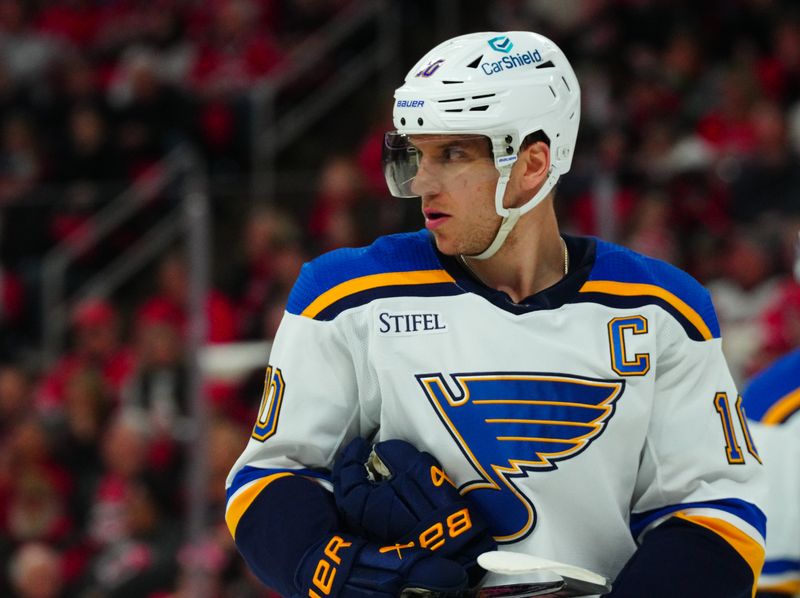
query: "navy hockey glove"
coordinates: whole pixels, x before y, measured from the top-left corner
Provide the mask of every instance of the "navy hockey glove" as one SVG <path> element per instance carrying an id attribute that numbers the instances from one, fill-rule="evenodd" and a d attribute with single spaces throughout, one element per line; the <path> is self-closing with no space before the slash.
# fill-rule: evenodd
<path id="1" fill-rule="evenodd" d="M 398 544 L 383 547 L 346 534 L 336 534 L 323 540 L 308 552 L 302 560 L 295 574 L 295 585 L 297 592 L 293 598 L 397 598 L 404 589 L 427 590 L 431 592 L 456 593 L 467 589 L 467 575 L 460 565 L 420 549 Z"/>
<path id="2" fill-rule="evenodd" d="M 401 440 L 384 441 L 372 447 L 362 438 L 355 438 L 343 451 L 333 468 L 334 493 L 337 506 L 344 516 L 349 526 L 363 536 L 379 542 L 413 543 L 418 547 L 436 551 L 438 555 L 457 561 L 469 572 L 471 585 L 476 585 L 485 572 L 477 565 L 477 555 L 497 548 L 483 517 L 469 501 L 460 494 L 439 463 L 431 454 L 420 451 L 408 442 Z"/>

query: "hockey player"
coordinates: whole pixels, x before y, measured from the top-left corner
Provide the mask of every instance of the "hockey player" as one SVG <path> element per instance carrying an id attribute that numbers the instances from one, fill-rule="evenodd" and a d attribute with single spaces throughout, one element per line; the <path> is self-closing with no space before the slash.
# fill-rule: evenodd
<path id="1" fill-rule="evenodd" d="M 796 348 L 753 378 L 742 393 L 747 415 L 751 420 L 752 432 L 765 463 L 769 490 L 764 506 L 768 519 L 768 540 L 766 546 L 766 559 L 759 583 L 759 598 L 800 595 L 800 466 L 800 356 L 800 348 Z M 799 237 L 795 269 L 795 280 L 800 284 L 800 241 Z"/>
<path id="2" fill-rule="evenodd" d="M 394 131 L 386 134 L 384 162 L 388 187 L 398 197 L 420 197 L 426 230 L 380 238 L 367 248 L 337 250 L 306 264 L 292 292 L 272 350 L 260 412 L 249 443 L 228 477 L 227 524 L 254 574 L 285 596 L 387 598 L 409 588 L 449 593 L 477 583 L 494 585 L 525 580 L 481 573 L 476 556 L 496 546 L 588 568 L 614 580 L 613 597 L 749 598 L 762 566 L 765 520 L 760 508 L 762 470 L 722 354 L 718 324 L 707 292 L 685 272 L 601 240 L 560 234 L 553 207 L 556 181 L 571 168 L 579 122 L 580 84 L 564 54 L 552 41 L 531 32 L 465 34 L 436 46 L 413 67 L 394 97 Z"/>

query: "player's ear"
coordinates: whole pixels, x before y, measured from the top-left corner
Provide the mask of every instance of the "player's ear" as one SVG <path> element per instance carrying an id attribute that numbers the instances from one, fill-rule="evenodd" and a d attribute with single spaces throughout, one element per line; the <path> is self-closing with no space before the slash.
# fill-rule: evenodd
<path id="1" fill-rule="evenodd" d="M 525 192 L 530 192 L 539 188 L 543 183 L 547 177 L 551 162 L 550 149 L 549 145 L 543 141 L 536 141 L 520 150 L 515 168 L 517 168 L 519 173 L 519 182 L 521 189 Z"/>

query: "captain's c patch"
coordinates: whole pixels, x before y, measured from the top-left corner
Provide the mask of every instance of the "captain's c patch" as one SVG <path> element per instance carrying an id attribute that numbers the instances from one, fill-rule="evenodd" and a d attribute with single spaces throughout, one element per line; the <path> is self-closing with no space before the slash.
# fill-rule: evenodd
<path id="1" fill-rule="evenodd" d="M 650 353 L 636 353 L 629 355 L 630 351 L 626 347 L 626 333 L 632 336 L 646 335 L 648 331 L 648 320 L 642 315 L 631 316 L 614 318 L 608 322 L 608 329 L 611 366 L 614 372 L 622 376 L 642 376 L 650 371 Z"/>

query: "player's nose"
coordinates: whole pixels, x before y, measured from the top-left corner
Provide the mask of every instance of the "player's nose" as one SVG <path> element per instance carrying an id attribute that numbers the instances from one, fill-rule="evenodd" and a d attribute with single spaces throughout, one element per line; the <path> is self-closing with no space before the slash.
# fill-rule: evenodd
<path id="1" fill-rule="evenodd" d="M 416 174 L 411 183 L 411 191 L 416 195 L 422 197 L 430 196 L 438 194 L 441 190 L 441 185 L 438 176 L 437 178 L 425 160 L 422 160 L 419 166 Z"/>

